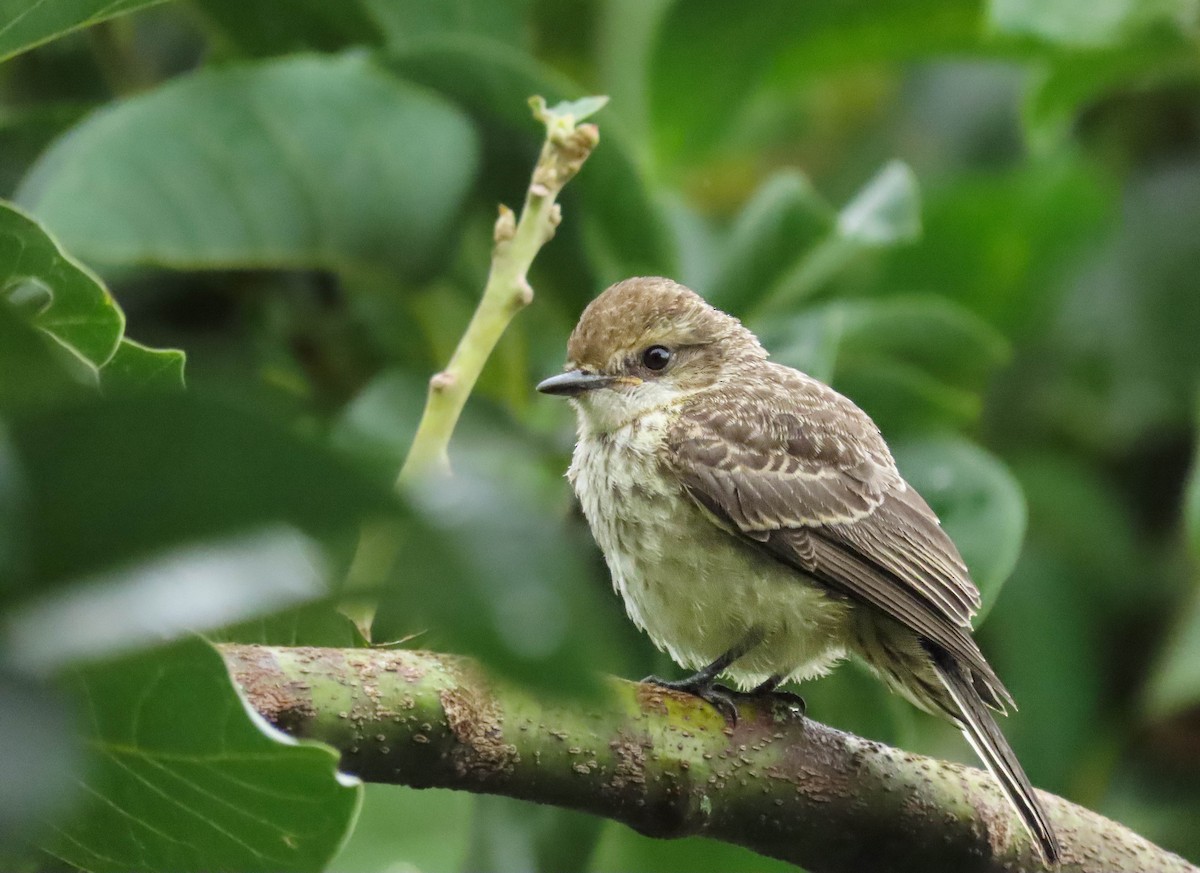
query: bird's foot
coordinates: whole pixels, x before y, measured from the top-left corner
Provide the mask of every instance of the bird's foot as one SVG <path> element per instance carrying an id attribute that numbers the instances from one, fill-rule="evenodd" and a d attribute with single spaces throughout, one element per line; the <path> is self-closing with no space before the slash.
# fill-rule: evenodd
<path id="1" fill-rule="evenodd" d="M 803 718 L 806 713 L 806 702 L 801 695 L 788 691 L 777 689 L 782 681 L 782 677 L 773 676 L 749 692 L 750 696 L 769 699 L 773 703 L 779 703 L 785 705 L 793 714 L 797 714 Z"/>
<path id="2" fill-rule="evenodd" d="M 691 694 L 704 700 L 714 707 L 730 726 L 736 726 L 738 722 L 737 700 L 739 693 L 725 686 L 715 683 L 711 678 L 703 676 L 693 676 L 678 680 L 665 680 L 653 675 L 643 678 L 643 683 Z"/>
<path id="3" fill-rule="evenodd" d="M 769 698 L 773 704 L 781 704 L 785 706 L 792 715 L 802 718 L 806 717 L 806 702 L 803 696 L 789 691 L 781 691 L 777 690 L 769 694 Z"/>

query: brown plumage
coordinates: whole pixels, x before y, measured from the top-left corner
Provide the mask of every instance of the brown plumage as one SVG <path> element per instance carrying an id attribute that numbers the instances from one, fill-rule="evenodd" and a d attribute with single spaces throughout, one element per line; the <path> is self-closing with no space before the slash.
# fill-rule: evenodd
<path id="1" fill-rule="evenodd" d="M 712 682 L 719 672 L 743 686 L 770 691 L 782 681 L 821 675 L 848 652 L 859 656 L 889 685 L 923 709 L 956 722 L 999 781 L 1047 859 L 1057 858 L 1058 844 L 1035 793 L 990 713 L 1014 703 L 972 638 L 970 619 L 980 597 L 956 548 L 925 501 L 903 480 L 879 430 L 863 411 L 831 388 L 798 371 L 772 363 L 752 333 L 684 287 L 665 279 L 631 279 L 611 287 L 586 309 L 568 345 L 568 372 L 540 384 L 541 391 L 570 395 L 579 413 L 580 438 L 570 476 L 632 618 L 681 664 L 705 668 L 679 685 L 720 703 Z"/>

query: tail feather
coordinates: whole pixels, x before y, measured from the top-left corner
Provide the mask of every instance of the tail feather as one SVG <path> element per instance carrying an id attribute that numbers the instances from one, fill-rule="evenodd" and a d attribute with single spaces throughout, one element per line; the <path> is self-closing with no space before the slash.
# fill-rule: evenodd
<path id="1" fill-rule="evenodd" d="M 937 674 L 958 709 L 958 722 L 966 738 L 989 771 L 999 782 L 1006 796 L 1018 812 L 1024 824 L 1034 838 L 1045 860 L 1052 866 L 1060 860 L 1061 850 L 1053 828 L 1018 760 L 977 690 L 968 670 L 962 667 L 950 656 L 934 657 Z"/>

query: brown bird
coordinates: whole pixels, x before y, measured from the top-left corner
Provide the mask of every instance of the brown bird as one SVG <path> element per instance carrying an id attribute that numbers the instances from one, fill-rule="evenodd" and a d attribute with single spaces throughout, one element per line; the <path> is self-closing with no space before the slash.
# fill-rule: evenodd
<path id="1" fill-rule="evenodd" d="M 970 618 L 979 606 L 979 593 L 954 545 L 925 501 L 904 481 L 876 424 L 851 401 L 812 377 L 773 362 L 750 330 L 682 285 L 663 278 L 632 278 L 610 287 L 587 307 L 569 340 L 566 372 L 541 382 L 538 391 L 570 397 L 578 417 L 578 441 L 568 475 L 632 620 L 678 663 L 699 672 L 679 682 L 652 681 L 702 696 L 730 718 L 737 717 L 728 691 L 715 683 L 721 674 L 751 693 L 770 694 L 783 682 L 822 676 L 847 655 L 856 655 L 889 686 L 922 709 L 956 723 L 1008 796 L 1047 862 L 1057 861 L 1059 847 L 1052 827 L 1012 749 L 990 713 L 1016 705 L 972 638 Z"/>

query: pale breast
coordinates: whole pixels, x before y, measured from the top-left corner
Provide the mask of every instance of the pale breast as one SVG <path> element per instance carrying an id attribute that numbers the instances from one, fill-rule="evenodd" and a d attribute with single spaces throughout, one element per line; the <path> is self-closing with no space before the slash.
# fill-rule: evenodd
<path id="1" fill-rule="evenodd" d="M 763 641 L 727 672 L 741 686 L 752 687 L 775 673 L 800 679 L 823 673 L 844 654 L 841 643 L 848 610 L 844 603 L 829 596 L 824 589 L 722 529 L 706 516 L 656 460 L 667 424 L 666 413 L 656 410 L 610 433 L 582 435 L 568 473 L 593 534 L 604 555 L 630 618 L 679 664 L 696 669 L 707 665 L 754 631 L 763 634 Z"/>

